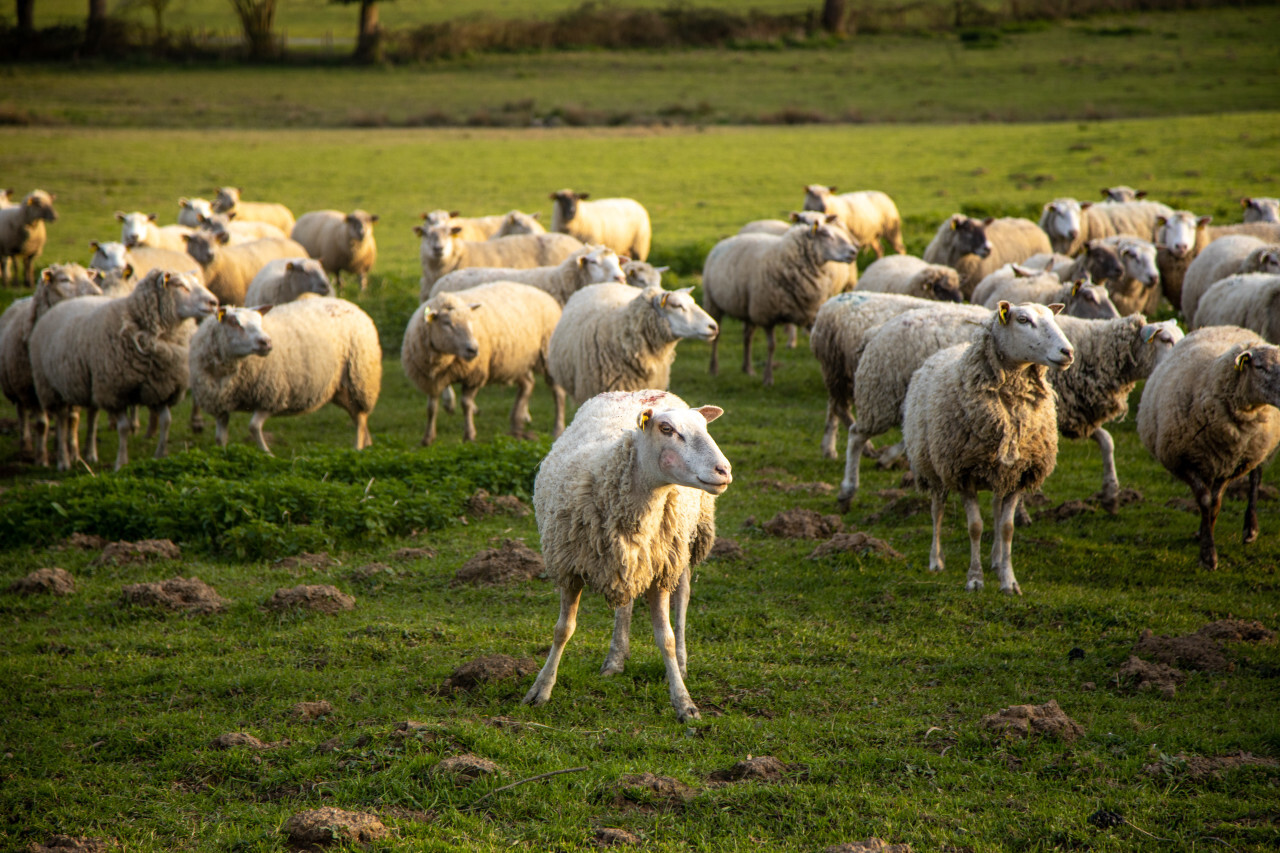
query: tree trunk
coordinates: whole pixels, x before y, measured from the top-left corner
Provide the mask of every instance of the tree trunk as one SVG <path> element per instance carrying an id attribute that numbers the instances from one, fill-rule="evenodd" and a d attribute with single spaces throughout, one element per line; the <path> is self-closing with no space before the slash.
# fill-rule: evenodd
<path id="1" fill-rule="evenodd" d="M 21 35 L 28 36 L 34 32 L 33 11 L 34 0 L 17 0 L 16 4 L 17 26 L 17 30 Z"/>
<path id="2" fill-rule="evenodd" d="M 362 0 L 360 7 L 359 29 L 354 57 L 357 62 L 364 63 L 371 63 L 379 61 L 381 57 L 381 32 L 378 13 L 377 0 Z"/>
<path id="3" fill-rule="evenodd" d="M 248 46 L 248 52 L 250 60 L 261 60 L 274 58 L 276 54 L 276 44 L 273 34 L 274 18 L 277 0 L 230 0 L 241 22 Z"/>
<path id="4" fill-rule="evenodd" d="M 89 53 L 97 52 L 102 46 L 103 38 L 105 34 L 107 19 L 107 0 L 88 0 L 88 16 L 85 34 L 85 50 Z"/>
<path id="5" fill-rule="evenodd" d="M 844 0 L 824 0 L 821 15 L 822 25 L 824 30 L 835 35 L 845 35 L 846 9 Z"/>

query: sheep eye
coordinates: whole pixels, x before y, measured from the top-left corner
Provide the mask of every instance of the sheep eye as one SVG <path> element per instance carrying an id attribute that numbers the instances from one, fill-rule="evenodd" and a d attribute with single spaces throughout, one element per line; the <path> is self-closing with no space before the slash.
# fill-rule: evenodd
<path id="1" fill-rule="evenodd" d="M 1030 320 L 1025 316 L 1018 316 L 1016 321 L 1022 324 L 1029 324 Z"/>
<path id="2" fill-rule="evenodd" d="M 663 423 L 659 427 L 660 431 L 665 435 L 671 435 L 675 433 L 674 429 L 671 425 Z"/>

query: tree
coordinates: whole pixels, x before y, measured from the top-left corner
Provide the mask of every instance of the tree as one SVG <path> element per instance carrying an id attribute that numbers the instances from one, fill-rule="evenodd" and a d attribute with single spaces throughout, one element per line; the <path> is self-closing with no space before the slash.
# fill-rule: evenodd
<path id="1" fill-rule="evenodd" d="M 355 61 L 363 63 L 377 62 L 381 57 L 381 37 L 382 33 L 378 15 L 377 0 L 331 0 L 331 2 L 347 5 L 360 4 L 359 25 L 354 56 Z"/>
<path id="2" fill-rule="evenodd" d="M 88 16 L 85 34 L 85 51 L 91 53 L 96 52 L 101 48 L 106 31 L 108 14 L 107 7 L 107 0 L 88 0 Z"/>
<path id="3" fill-rule="evenodd" d="M 845 0 L 824 0 L 821 15 L 823 29 L 835 35 L 843 35 L 845 31 L 846 13 Z"/>
<path id="4" fill-rule="evenodd" d="M 273 58 L 276 54 L 276 44 L 273 34 L 274 19 L 278 0 L 229 0 L 242 24 L 248 47 L 250 59 L 257 60 Z"/>
<path id="5" fill-rule="evenodd" d="M 33 10 L 34 0 L 16 0 L 16 7 L 17 29 L 18 33 L 24 36 L 28 36 L 32 34 L 34 30 L 33 17 Z"/>

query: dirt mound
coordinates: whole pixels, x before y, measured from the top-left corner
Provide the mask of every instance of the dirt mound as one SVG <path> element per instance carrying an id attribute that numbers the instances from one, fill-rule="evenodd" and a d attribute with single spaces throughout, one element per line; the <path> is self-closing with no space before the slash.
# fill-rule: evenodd
<path id="1" fill-rule="evenodd" d="M 1063 521 L 1082 514 L 1096 512 L 1096 508 L 1090 504 L 1079 500 L 1070 500 L 1050 509 L 1043 510 L 1038 516 L 1053 521 Z"/>
<path id="2" fill-rule="evenodd" d="M 802 493 L 813 495 L 827 495 L 835 492 L 835 487 L 828 483 L 820 482 L 803 482 L 789 483 L 775 479 L 766 479 L 755 482 L 756 487 L 769 489 L 789 494 Z"/>
<path id="3" fill-rule="evenodd" d="M 830 846 L 824 849 L 823 853 L 913 853 L 910 844 L 891 844 L 877 837 L 872 837 L 862 841 L 846 843 Z"/>
<path id="4" fill-rule="evenodd" d="M 1013 706 L 1002 710 L 996 714 L 984 716 L 980 723 L 982 727 L 996 734 L 1006 733 L 1025 738 L 1033 734 L 1057 738 L 1067 742 L 1073 741 L 1084 734 L 1083 728 L 1065 714 L 1054 699 L 1038 706 L 1028 704 Z"/>
<path id="5" fill-rule="evenodd" d="M 76 590 L 75 580 L 71 574 L 62 568 L 52 567 L 39 569 L 22 578 L 15 581 L 8 587 L 8 591 L 24 595 L 43 594 L 50 594 L 61 596 L 73 594 Z"/>
<path id="6" fill-rule="evenodd" d="M 1161 663 L 1151 663 L 1131 655 L 1113 677 L 1112 682 L 1118 688 L 1134 691 L 1154 690 L 1167 698 L 1173 698 L 1176 693 L 1176 688 L 1185 681 L 1185 675 L 1179 670 Z"/>
<path id="7" fill-rule="evenodd" d="M 445 775 L 453 777 L 457 784 L 467 784 L 487 776 L 500 774 L 504 772 L 500 766 L 491 760 L 471 754 L 462 754 L 444 758 L 432 768 L 431 773 L 435 775 Z"/>
<path id="8" fill-rule="evenodd" d="M 25 848 L 26 853 L 104 853 L 112 846 L 112 842 L 102 838 L 82 836 L 72 836 L 57 834 L 52 836 L 43 844 L 33 842 Z"/>
<path id="9" fill-rule="evenodd" d="M 1257 621 L 1248 621 L 1233 619 L 1225 619 L 1206 624 L 1197 633 L 1202 636 L 1222 642 L 1234 642 L 1269 643 L 1275 640 L 1275 633 Z"/>
<path id="10" fill-rule="evenodd" d="M 625 846 L 633 846 L 641 844 L 641 839 L 628 831 L 616 828 L 602 827 L 595 830 L 593 842 L 596 846 L 602 847 Z"/>
<path id="11" fill-rule="evenodd" d="M 531 512 L 530 508 L 514 495 L 501 495 L 493 498 L 485 489 L 479 489 L 467 501 L 467 513 L 476 518 L 483 518 L 498 514 L 511 515 L 517 517 L 527 517 Z"/>
<path id="12" fill-rule="evenodd" d="M 1145 499 L 1141 492 L 1131 488 L 1122 488 L 1113 501 L 1106 501 L 1101 491 L 1094 493 L 1091 497 L 1092 501 L 1099 504 L 1108 512 L 1114 514 L 1121 508 L 1135 504 L 1142 503 Z"/>
<path id="13" fill-rule="evenodd" d="M 870 536 L 863 532 L 837 534 L 817 548 L 809 555 L 808 559 L 815 560 L 837 553 L 852 552 L 864 555 L 869 554 L 877 556 L 902 559 L 903 555 L 895 550 L 883 540 Z"/>
<path id="14" fill-rule="evenodd" d="M 176 577 L 164 581 L 127 585 L 121 589 L 121 605 L 155 606 L 192 613 L 206 613 L 221 612 L 230 602 L 218 595 L 216 591 L 197 577 L 186 578 Z"/>
<path id="15" fill-rule="evenodd" d="M 70 535 L 64 543 L 64 547 L 75 548 L 81 550 L 100 550 L 104 548 L 108 545 L 108 541 L 103 537 L 91 534 L 85 534 L 77 532 Z"/>
<path id="16" fill-rule="evenodd" d="M 436 556 L 436 552 L 429 548 L 405 547 L 393 552 L 388 558 L 395 562 L 404 562 L 428 559 L 432 559 Z"/>
<path id="17" fill-rule="evenodd" d="M 716 559 L 741 559 L 745 557 L 745 552 L 739 543 L 735 540 L 721 537 L 717 537 L 709 553 L 709 558 Z"/>
<path id="18" fill-rule="evenodd" d="M 368 582 L 376 579 L 393 578 L 398 572 L 386 563 L 374 562 L 350 570 L 346 575 L 347 579 L 356 582 Z"/>
<path id="19" fill-rule="evenodd" d="M 262 750 L 274 748 L 280 744 L 263 742 L 254 736 L 244 732 L 228 732 L 218 736 L 210 743 L 211 747 L 219 749 L 228 749 L 241 746 L 256 750 Z"/>
<path id="20" fill-rule="evenodd" d="M 176 560 L 181 558 L 181 549 L 169 539 L 143 540 L 135 542 L 120 541 L 107 544 L 100 555 L 90 564 L 94 566 L 139 564 L 153 560 Z"/>
<path id="21" fill-rule="evenodd" d="M 898 520 L 912 517 L 928 510 L 930 506 L 930 498 L 922 493 L 909 491 L 902 489 L 887 489 L 876 493 L 880 496 L 888 501 L 881 509 L 867 517 L 866 524 L 875 525 L 883 520 Z"/>
<path id="22" fill-rule="evenodd" d="M 546 571 L 542 556 L 524 544 L 523 539 L 506 539 L 500 548 L 485 550 L 469 559 L 457 572 L 451 582 L 451 587 L 467 584 L 478 586 L 496 586 L 514 584 L 534 579 Z"/>
<path id="23" fill-rule="evenodd" d="M 300 554 L 283 558 L 277 563 L 278 567 L 286 569 L 310 569 L 314 571 L 325 570 L 342 564 L 326 552 L 313 553 L 305 552 Z"/>
<path id="24" fill-rule="evenodd" d="M 293 844 L 300 846 L 324 845 L 336 842 L 351 842 L 366 843 L 385 838 L 388 834 L 387 829 L 377 817 L 371 814 L 345 811 L 337 808 L 327 807 L 294 814 L 286 821 L 283 830 Z"/>
<path id="25" fill-rule="evenodd" d="M 496 654 L 479 658 L 457 667 L 441 686 L 442 691 L 470 690 L 480 685 L 526 676 L 538 671 L 539 665 L 531 658 L 518 659 L 504 654 Z"/>
<path id="26" fill-rule="evenodd" d="M 708 778 L 710 782 L 723 783 L 748 781 L 781 782 L 789 769 L 786 764 L 771 756 L 759 756 L 740 761 L 729 768 L 713 772 Z"/>
<path id="27" fill-rule="evenodd" d="M 1280 762 L 1273 758 L 1259 757 L 1246 752 L 1241 752 L 1235 755 L 1210 757 L 1179 754 L 1172 756 L 1172 760 L 1145 765 L 1143 771 L 1153 776 L 1168 774 L 1197 780 L 1221 776 L 1223 772 L 1250 766 L 1269 768 L 1280 768 Z"/>
<path id="28" fill-rule="evenodd" d="M 676 779 L 646 772 L 638 774 L 629 774 L 621 777 L 611 790 L 611 800 L 615 808 L 637 808 L 651 810 L 680 807 L 694 795 L 693 789 Z"/>
<path id="29" fill-rule="evenodd" d="M 1180 668 L 1205 671 L 1232 671 L 1235 665 L 1227 660 L 1219 643 L 1210 637 L 1198 633 L 1179 637 L 1154 635 L 1150 629 L 1145 629 L 1131 651 L 1132 655 L 1153 659 L 1161 663 Z"/>
<path id="30" fill-rule="evenodd" d="M 331 704 L 325 700 L 310 702 L 305 701 L 296 703 L 289 711 L 289 716 L 295 720 L 308 721 L 332 715 L 334 710 Z"/>
<path id="31" fill-rule="evenodd" d="M 771 535 L 784 538 L 824 539 L 843 531 L 844 526 L 838 515 L 824 515 L 812 510 L 800 508 L 781 511 L 763 525 L 763 529 Z"/>
<path id="32" fill-rule="evenodd" d="M 268 609 L 279 611 L 297 608 L 331 614 L 355 609 L 355 599 L 331 585 L 300 585 L 295 587 L 278 589 L 267 603 Z"/>

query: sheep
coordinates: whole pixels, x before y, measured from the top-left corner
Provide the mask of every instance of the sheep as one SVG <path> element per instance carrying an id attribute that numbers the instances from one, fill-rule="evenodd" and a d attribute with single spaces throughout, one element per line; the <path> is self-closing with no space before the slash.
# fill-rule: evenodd
<path id="1" fill-rule="evenodd" d="M 0 283 L 12 285 L 17 284 L 17 260 L 23 263 L 23 281 L 28 289 L 35 286 L 34 263 L 43 251 L 47 237 L 45 222 L 57 221 L 58 215 L 53 205 L 56 195 L 37 189 L 28 194 L 20 203 L 0 210 Z M 14 259 L 11 267 L 10 258 Z"/>
<path id="2" fill-rule="evenodd" d="M 502 217 L 501 224 L 494 237 L 510 236 L 524 234 L 542 234 L 547 233 L 546 229 L 539 220 L 540 212 L 529 214 L 513 209 Z"/>
<path id="3" fill-rule="evenodd" d="M 806 210 L 790 212 L 789 221 L 779 220 L 757 220 L 744 226 L 739 230 L 738 234 L 749 234 L 754 233 L 781 236 L 795 224 L 805 224 L 811 226 L 815 223 L 826 223 L 828 214 L 818 211 Z M 858 284 L 858 272 L 856 264 L 831 261 L 824 265 L 824 270 L 830 281 L 828 291 L 833 294 L 852 290 Z M 794 324 L 788 324 L 788 346 L 792 348 L 796 346 L 797 331 Z M 841 221 L 831 223 L 841 228 L 859 250 L 861 246 L 849 233 Z"/>
<path id="4" fill-rule="evenodd" d="M 1011 548 L 1017 499 L 1025 490 L 1038 488 L 1056 465 L 1058 431 L 1053 393 L 1045 375 L 1046 368 L 1067 369 L 1075 359 L 1074 349 L 1053 318 L 1062 306 L 1030 303 L 1014 306 L 1002 301 L 991 317 L 984 321 L 969 343 L 948 348 L 931 356 L 913 376 L 903 407 L 903 437 L 917 485 L 931 494 L 933 530 L 929 567 L 934 573 L 944 569 L 940 528 L 949 490 L 961 492 L 968 521 L 971 553 L 966 589 L 977 590 L 984 586 L 980 549 L 982 519 L 976 495 L 981 488 L 993 491 L 995 535 L 991 561 L 1003 592 L 1021 594 L 1012 566 Z"/>
<path id="5" fill-rule="evenodd" d="M 188 253 L 200 265 L 206 284 L 223 305 L 243 305 L 248 286 L 259 271 L 269 262 L 276 259 L 305 257 L 309 254 L 303 246 L 292 240 L 261 240 L 229 246 L 226 236 L 216 238 L 202 231 L 186 237 Z"/>
<path id="6" fill-rule="evenodd" d="M 280 203 L 246 202 L 240 200 L 240 189 L 233 187 L 221 187 L 218 192 L 211 206 L 214 213 L 234 213 L 240 221 L 258 221 L 273 224 L 286 234 L 291 233 L 296 221 L 288 207 Z"/>
<path id="7" fill-rule="evenodd" d="M 937 301 L 962 302 L 963 298 L 959 284 L 959 274 L 951 267 L 928 263 L 911 255 L 900 254 L 895 256 L 883 257 L 874 262 L 862 273 L 858 288 L 865 292 L 883 292 L 904 294 Z"/>
<path id="8" fill-rule="evenodd" d="M 262 430 L 269 416 L 311 413 L 331 402 L 347 412 L 355 425 L 355 449 L 360 450 L 373 444 L 367 421 L 381 391 L 382 353 L 375 324 L 359 307 L 343 299 L 320 297 L 260 308 L 220 308 L 215 319 L 202 324 L 190 342 L 191 389 L 196 404 L 215 417 L 217 445 L 227 446 L 231 412 L 250 411 L 249 434 L 262 451 L 271 455 Z"/>
<path id="9" fill-rule="evenodd" d="M 1171 216 L 1174 211 L 1165 204 L 1145 201 L 1082 203 L 1073 198 L 1058 198 L 1044 205 L 1038 226 L 1048 235 L 1054 251 L 1073 256 L 1085 242 L 1115 235 L 1125 235 L 1151 240 L 1155 237 L 1159 218 Z"/>
<path id="10" fill-rule="evenodd" d="M 157 418 L 159 435 L 155 456 L 166 456 L 171 407 L 177 403 L 188 388 L 187 341 L 189 332 L 184 321 L 207 317 L 218 307 L 215 297 L 193 275 L 153 270 L 126 298 L 91 297 L 63 301 L 49 310 L 32 329 L 30 347 L 32 375 L 41 407 L 57 417 L 57 470 L 68 470 L 79 458 L 73 410 L 81 406 L 105 411 L 115 424 L 119 437 L 115 471 L 128 463 L 128 436 L 132 428 L 129 406 L 148 406 Z M 90 461 L 96 461 L 96 441 L 91 430 Z"/>
<path id="11" fill-rule="evenodd" d="M 1120 316 L 1105 288 L 1093 284 L 1088 277 L 1080 280 L 1063 282 L 1052 272 L 1042 272 L 1025 268 L 1017 264 L 1005 266 L 983 279 L 973 291 L 973 302 L 993 310 L 1000 301 L 1031 301 L 1046 304 L 1060 302 L 1067 306 L 1067 314 L 1086 319 L 1107 319 Z"/>
<path id="12" fill-rule="evenodd" d="M 40 406 L 32 375 L 28 345 L 33 326 L 52 306 L 63 300 L 102 293 L 92 272 L 76 264 L 54 265 L 44 268 L 33 296 L 14 301 L 0 316 L 0 392 L 16 406 L 19 424 L 20 452 L 29 457 L 34 453 L 31 426 L 35 423 L 41 449 L 47 449 L 47 416 Z M 47 465 L 47 458 L 37 458 L 37 464 Z"/>
<path id="13" fill-rule="evenodd" d="M 580 402 L 606 391 L 634 391 L 648 388 L 666 390 L 670 380 L 670 370 L 679 340 L 690 338 L 713 342 L 719 334 L 719 326 L 689 295 L 692 288 L 669 292 L 658 288 L 639 289 L 622 284 L 607 283 L 589 286 L 570 297 L 549 343 L 548 368 L 553 382 Z"/>
<path id="14" fill-rule="evenodd" d="M 835 195 L 836 187 L 814 184 L 805 186 L 804 210 L 835 214 L 856 243 L 861 247 L 870 245 L 878 258 L 883 257 L 880 237 L 886 238 L 898 254 L 905 254 L 906 250 L 901 234 L 901 219 L 897 207 L 888 195 L 880 191 L 866 190 Z"/>
<path id="15" fill-rule="evenodd" d="M 156 224 L 156 214 L 116 211 L 115 218 L 122 223 L 122 231 L 121 242 L 128 248 L 144 246 L 178 252 L 185 252 L 184 235 L 190 235 L 195 230 L 183 225 L 160 226 Z"/>
<path id="16" fill-rule="evenodd" d="M 1053 271 L 1063 282 L 1074 281 L 1087 277 L 1094 282 L 1103 283 L 1124 279 L 1125 271 L 1119 252 L 1116 247 L 1100 239 L 1085 242 L 1074 259 L 1057 254 L 1039 253 L 1021 262 L 1019 266 L 1027 268 Z"/>
<path id="17" fill-rule="evenodd" d="M 103 284 L 104 295 L 123 296 L 131 292 L 138 281 L 154 269 L 178 273 L 189 273 L 194 275 L 203 283 L 205 275 L 200 264 L 188 254 L 143 246 L 127 249 L 123 243 L 91 241 L 90 245 L 94 252 L 89 267 L 103 272 L 105 277 Z"/>
<path id="18" fill-rule="evenodd" d="M 953 214 L 939 228 L 923 255 L 924 261 L 953 267 L 960 273 L 961 291 L 970 299 L 974 288 L 984 277 L 1007 263 L 1018 263 L 1038 253 L 1053 251 L 1047 235 L 1031 221 L 1019 218 L 985 219 L 973 219 L 960 214 Z"/>
<path id="19" fill-rule="evenodd" d="M 511 413 L 511 434 L 525 438 L 525 426 L 530 420 L 528 405 L 535 384 L 534 373 L 542 373 L 552 388 L 555 404 L 554 435 L 564 430 L 564 391 L 552 382 L 548 370 L 548 349 L 551 336 L 561 315 L 561 306 L 548 293 L 527 285 L 510 282 L 491 282 L 460 291 L 441 293 L 420 305 L 409 321 L 402 344 L 401 362 L 406 375 L 428 398 L 427 424 L 422 441 L 424 447 L 435 442 L 438 399 L 453 382 L 463 385 L 464 441 L 475 441 L 475 395 L 485 385 L 518 383 L 519 391 Z"/>
<path id="20" fill-rule="evenodd" d="M 505 224 L 504 215 L 492 215 L 481 217 L 459 217 L 458 212 L 441 209 L 422 213 L 421 218 L 425 226 L 438 225 L 448 225 L 459 229 L 455 234 L 459 239 L 471 242 L 481 242 L 496 237 Z"/>
<path id="21" fill-rule="evenodd" d="M 420 293 L 420 300 L 424 301 L 443 292 L 460 291 L 491 281 L 511 281 L 535 287 L 548 293 L 562 306 L 575 292 L 589 285 L 606 282 L 624 282 L 625 278 L 617 255 L 613 250 L 602 246 L 588 246 L 573 254 L 557 265 L 524 269 L 477 267 L 455 270 L 439 279 L 428 289 Z"/>
<path id="22" fill-rule="evenodd" d="M 1144 199 L 1148 194 L 1145 190 L 1135 190 L 1134 188 L 1124 185 L 1105 187 L 1100 191 L 1106 202 L 1123 203 L 1137 201 Z"/>
<path id="23" fill-rule="evenodd" d="M 1280 223 L 1256 222 L 1210 227 L 1211 216 L 1197 216 L 1190 211 L 1180 210 L 1162 220 L 1154 242 L 1158 245 L 1157 261 L 1160 271 L 1164 295 L 1176 309 L 1181 309 L 1181 294 L 1187 269 L 1201 251 L 1214 242 L 1228 236 L 1252 236 L 1270 244 L 1280 243 Z"/>
<path id="24" fill-rule="evenodd" d="M 1280 272 L 1280 245 L 1270 245 L 1255 237 L 1247 235 L 1227 235 L 1206 245 L 1187 265 L 1181 290 L 1181 308 L 1183 315 L 1194 329 L 1198 325 L 1195 319 L 1196 311 L 1204 293 L 1218 281 L 1238 273 L 1259 272 Z"/>
<path id="25" fill-rule="evenodd" d="M 1280 223 L 1280 198 L 1268 197 L 1246 197 L 1241 199 L 1241 205 L 1244 210 L 1243 219 L 1244 223 L 1262 222 L 1267 223 Z"/>
<path id="26" fill-rule="evenodd" d="M 288 303 L 306 295 L 312 295 L 330 297 L 334 295 L 332 286 L 324 269 L 318 261 L 304 257 L 277 259 L 269 262 L 252 278 L 245 295 L 245 304 L 251 306 Z"/>
<path id="27" fill-rule="evenodd" d="M 573 236 L 584 243 L 603 244 L 620 254 L 642 261 L 647 260 L 650 249 L 652 231 L 648 212 L 638 201 L 628 198 L 611 198 L 588 202 L 589 194 L 563 189 L 549 195 L 554 204 L 551 230 Z"/>
<path id="28" fill-rule="evenodd" d="M 1123 275 L 1118 279 L 1108 279 L 1105 284 L 1113 302 L 1122 315 L 1134 313 L 1153 313 L 1158 309 L 1161 296 L 1161 282 L 1157 258 L 1158 248 L 1151 242 L 1138 238 L 1117 235 L 1105 238 L 1101 241 L 1116 251 L 1123 269 Z"/>
<path id="29" fill-rule="evenodd" d="M 1262 343 L 1253 331 L 1229 326 L 1215 326 L 1194 331 L 1181 341 L 1153 372 L 1143 390 L 1137 418 L 1138 433 L 1145 447 L 1169 472 L 1189 486 L 1200 510 L 1199 566 L 1214 571 L 1219 563 L 1213 533 L 1226 484 L 1248 474 L 1248 504 L 1244 516 L 1243 543 L 1255 542 L 1259 529 L 1256 505 L 1263 465 L 1280 441 L 1280 348 Z"/>
<path id="30" fill-rule="evenodd" d="M 0 282 L 7 281 L 12 273 L 12 262 L 10 257 L 6 256 L 0 256 Z M 0 188 L 0 209 L 16 206 L 12 199 L 12 194 L 16 191 L 11 188 Z"/>
<path id="31" fill-rule="evenodd" d="M 343 272 L 348 272 L 359 277 L 361 291 L 367 288 L 368 274 L 376 262 L 377 250 L 372 227 L 380 218 L 359 208 L 346 215 L 337 210 L 323 210 L 304 213 L 298 220 L 291 233 L 291 239 L 304 246 L 310 256 L 320 260 L 325 270 L 335 276 L 336 288 L 341 289 Z"/>
<path id="32" fill-rule="evenodd" d="M 15 204 L 12 200 L 12 197 L 15 192 L 14 188 L 0 188 L 0 209 L 15 206 Z"/>
<path id="33" fill-rule="evenodd" d="M 227 214 L 212 214 L 199 218 L 198 228 L 217 237 L 226 233 L 230 244 L 242 243 L 262 239 L 275 239 L 282 240 L 289 239 L 289 235 L 271 223 L 251 220 L 241 221 L 236 219 L 236 214 L 232 212 Z"/>
<path id="34" fill-rule="evenodd" d="M 421 238 L 420 257 L 422 269 L 421 290 L 429 294 L 431 286 L 441 277 L 455 270 L 471 267 L 500 267 L 520 269 L 555 265 L 584 248 L 584 244 L 572 237 L 562 234 L 517 235 L 482 241 L 468 241 L 461 239 L 462 228 L 449 222 L 428 220 L 412 229 Z"/>
<path id="35" fill-rule="evenodd" d="M 1232 325 L 1248 329 L 1269 342 L 1280 344 L 1280 274 L 1256 273 L 1245 273 L 1230 276 L 1215 283 L 1206 291 L 1200 302 L 1192 327 L 1197 329 L 1217 325 Z"/>
<path id="36" fill-rule="evenodd" d="M 757 325 L 766 329 L 767 356 L 763 374 L 764 386 L 773 384 L 773 359 L 776 347 L 774 328 L 779 322 L 810 326 L 822 304 L 833 294 L 830 278 L 825 272 L 825 264 L 830 261 L 850 263 L 855 259 L 857 250 L 834 215 L 828 215 L 825 221 L 793 226 L 781 237 L 759 234 L 735 235 L 719 242 L 708 254 L 703 271 L 703 306 L 717 323 L 726 314 L 744 322 L 743 372 L 754 376 L 751 354 L 752 338 Z M 718 374 L 718 339 L 712 343 L 710 369 L 712 375 Z"/>
<path id="37" fill-rule="evenodd" d="M 690 590 L 690 567 L 706 558 L 715 540 L 715 497 L 724 493 L 732 481 L 731 466 L 707 431 L 707 425 L 724 413 L 718 406 L 689 407 L 678 397 L 660 390 L 604 393 L 587 401 L 540 465 L 533 498 L 544 560 L 560 591 L 560 612 L 547 660 L 522 702 L 538 706 L 550 700 L 561 655 L 575 628 L 578 605 L 584 586 L 603 595 L 616 614 L 613 638 L 601 675 L 621 673 L 629 650 L 629 626 L 632 600 L 644 593 L 666 672 L 670 700 L 681 722 L 700 717 L 683 681 L 688 668 L 684 629 Z"/>
<path id="38" fill-rule="evenodd" d="M 642 288 L 662 286 L 662 274 L 670 270 L 669 266 L 655 267 L 644 261 L 626 260 L 622 265 L 622 269 L 626 283 L 632 286 Z"/>
<path id="39" fill-rule="evenodd" d="M 202 218 L 214 216 L 211 204 L 207 199 L 180 197 L 179 202 L 180 208 L 176 223 L 192 228 L 199 228 Z"/>

